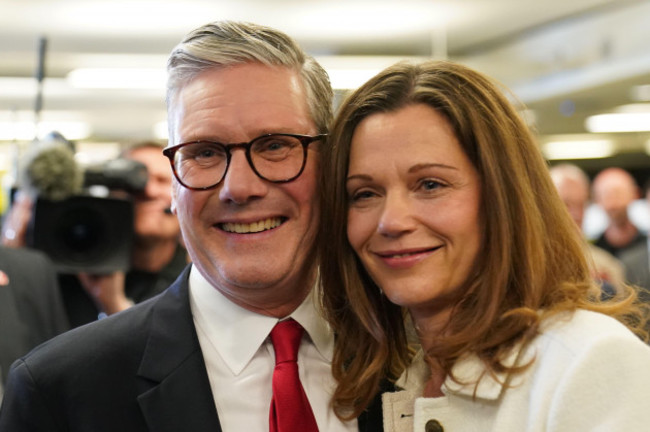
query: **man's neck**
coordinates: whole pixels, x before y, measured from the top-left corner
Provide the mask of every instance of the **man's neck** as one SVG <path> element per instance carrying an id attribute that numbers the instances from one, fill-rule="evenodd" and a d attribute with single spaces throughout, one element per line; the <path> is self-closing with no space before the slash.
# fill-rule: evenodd
<path id="1" fill-rule="evenodd" d="M 605 238 L 609 244 L 615 247 L 622 247 L 628 244 L 636 237 L 638 233 L 638 229 L 628 220 L 623 223 L 609 226 L 605 232 Z"/>

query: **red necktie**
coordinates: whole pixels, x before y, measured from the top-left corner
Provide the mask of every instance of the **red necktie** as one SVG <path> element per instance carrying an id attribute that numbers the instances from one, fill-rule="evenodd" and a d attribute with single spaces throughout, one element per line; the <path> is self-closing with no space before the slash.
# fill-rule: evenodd
<path id="1" fill-rule="evenodd" d="M 273 392 L 270 410 L 270 432 L 318 432 L 318 428 L 310 405 L 299 378 L 297 359 L 298 351 L 303 331 L 302 326 L 292 319 L 277 323 L 270 335 L 275 351 L 276 365 L 274 370 L 272 386 Z"/>

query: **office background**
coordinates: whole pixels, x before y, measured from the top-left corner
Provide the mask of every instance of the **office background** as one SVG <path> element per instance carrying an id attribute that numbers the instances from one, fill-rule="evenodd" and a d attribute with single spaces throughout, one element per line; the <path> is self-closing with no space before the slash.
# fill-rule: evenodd
<path id="1" fill-rule="evenodd" d="M 540 145 L 550 163 L 571 160 L 592 175 L 607 166 L 625 167 L 643 184 L 650 174 L 650 0 L 407 0 L 401 1 L 371 0 L 229 0 L 0 0 L 0 176 L 2 180 L 1 214 L 7 207 L 7 192 L 16 182 L 18 162 L 33 140 L 55 130 L 76 143 L 78 163 L 85 164 L 114 157 L 125 143 L 146 139 L 166 140 L 164 89 L 166 56 L 187 31 L 210 20 L 231 18 L 275 26 L 293 36 L 329 70 L 338 98 L 380 69 L 400 59 L 440 58 L 462 62 L 498 79 L 527 107 L 521 113 L 536 131 Z"/>

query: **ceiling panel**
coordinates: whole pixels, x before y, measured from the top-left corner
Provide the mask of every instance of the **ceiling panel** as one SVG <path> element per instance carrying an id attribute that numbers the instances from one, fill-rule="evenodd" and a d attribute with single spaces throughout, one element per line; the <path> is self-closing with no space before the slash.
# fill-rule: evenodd
<path id="1" fill-rule="evenodd" d="M 65 78 L 73 69 L 87 67 L 122 67 L 164 69 L 166 56 L 187 31 L 210 20 L 239 19 L 272 25 L 288 32 L 317 57 L 347 59 L 357 56 L 445 57 L 465 63 L 489 74 L 505 84 L 529 107 L 542 143 L 558 135 L 585 134 L 584 118 L 635 101 L 631 92 L 636 85 L 650 84 L 650 17 L 650 1 L 626 0 L 533 0 L 363 1 L 276 0 L 268 1 L 195 1 L 0 0 L 0 123 L 35 118 L 37 87 L 34 75 L 37 69 L 39 39 L 46 38 L 45 77 L 42 89 L 43 118 L 75 118 L 90 125 L 92 132 L 86 141 L 123 143 L 153 137 L 154 126 L 165 119 L 164 93 L 162 86 L 153 89 L 97 90 L 72 88 Z M 624 153 L 643 152 L 647 134 L 637 133 L 625 137 Z"/>

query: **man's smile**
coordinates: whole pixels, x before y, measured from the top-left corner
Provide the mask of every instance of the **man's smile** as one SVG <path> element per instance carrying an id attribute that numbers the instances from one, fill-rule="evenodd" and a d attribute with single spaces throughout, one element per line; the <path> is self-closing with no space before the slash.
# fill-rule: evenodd
<path id="1" fill-rule="evenodd" d="M 274 217 L 250 223 L 231 223 L 233 222 L 219 224 L 219 227 L 226 232 L 242 234 L 251 233 L 257 233 L 278 227 L 283 223 L 283 219 L 279 217 Z"/>

